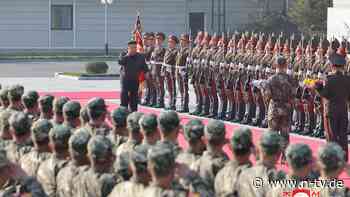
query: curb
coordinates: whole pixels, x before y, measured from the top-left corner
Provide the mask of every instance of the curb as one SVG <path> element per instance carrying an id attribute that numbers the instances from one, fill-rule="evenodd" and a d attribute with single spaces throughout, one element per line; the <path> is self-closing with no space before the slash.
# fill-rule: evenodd
<path id="1" fill-rule="evenodd" d="M 61 72 L 56 72 L 54 75 L 55 78 L 65 79 L 80 80 L 119 80 L 119 75 L 111 76 L 74 76 L 66 75 Z"/>

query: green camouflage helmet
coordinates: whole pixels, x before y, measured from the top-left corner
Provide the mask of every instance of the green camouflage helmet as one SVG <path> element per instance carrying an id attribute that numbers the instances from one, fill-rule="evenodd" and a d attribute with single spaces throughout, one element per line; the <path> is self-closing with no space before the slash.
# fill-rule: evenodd
<path id="1" fill-rule="evenodd" d="M 299 170 L 303 168 L 309 164 L 312 163 L 313 158 L 312 157 L 312 152 L 308 145 L 299 143 L 297 144 L 292 144 L 287 147 L 286 152 L 286 158 L 289 165 L 290 166 L 294 169 L 297 170 Z"/>
<path id="2" fill-rule="evenodd" d="M 101 135 L 97 135 L 93 137 L 92 137 L 89 142 L 88 145 L 88 154 L 92 159 L 97 160 L 105 160 L 112 155 L 113 155 L 113 146 L 111 142 L 107 137 Z"/>
<path id="3" fill-rule="evenodd" d="M 8 131 L 10 126 L 9 123 L 9 119 L 11 116 L 11 112 L 7 111 L 4 111 L 0 113 L 0 133 Z"/>
<path id="4" fill-rule="evenodd" d="M 54 99 L 53 104 L 53 111 L 58 114 L 62 114 L 63 112 L 63 107 L 70 99 L 67 97 L 58 97 Z"/>
<path id="5" fill-rule="evenodd" d="M 38 92 L 34 91 L 30 91 L 26 92 L 26 93 L 22 95 L 22 101 L 25 107 L 28 108 L 32 108 L 37 104 L 39 97 L 39 96 Z"/>
<path id="6" fill-rule="evenodd" d="M 168 134 L 170 132 L 171 132 L 178 127 L 179 127 L 180 123 L 180 120 L 178 115 L 175 111 L 171 110 L 167 111 L 165 111 L 161 112 L 158 119 L 159 127 L 162 133 Z"/>
<path id="7" fill-rule="evenodd" d="M 187 141 L 197 140 L 204 136 L 204 125 L 200 119 L 191 119 L 184 127 L 184 135 Z"/>
<path id="8" fill-rule="evenodd" d="M 264 131 L 260 139 L 260 146 L 263 152 L 264 152 L 268 155 L 273 155 L 277 153 L 282 150 L 282 145 L 281 147 L 282 140 L 281 136 L 276 132 L 270 131 L 266 131 L 265 133 Z"/>
<path id="9" fill-rule="evenodd" d="M 68 102 L 64 104 L 63 108 L 63 112 L 64 116 L 68 118 L 68 119 L 72 119 L 79 118 L 81 109 L 81 106 L 79 102 L 75 101 L 68 101 Z"/>
<path id="10" fill-rule="evenodd" d="M 7 157 L 6 150 L 2 148 L 0 148 L 0 169 L 5 166 L 8 165 L 9 161 Z"/>
<path id="11" fill-rule="evenodd" d="M 24 92 L 24 90 L 23 86 L 18 85 L 14 85 L 10 87 L 8 93 L 8 99 L 10 100 L 17 101 L 21 100 L 21 98 Z"/>
<path id="12" fill-rule="evenodd" d="M 11 115 L 9 121 L 10 127 L 12 128 L 16 135 L 22 135 L 28 133 L 30 133 L 30 127 L 31 129 L 32 122 L 28 115 L 22 112 L 16 112 Z"/>
<path id="13" fill-rule="evenodd" d="M 139 123 L 143 131 L 146 136 L 153 133 L 157 131 L 158 126 L 157 115 L 153 114 L 146 114 L 140 119 Z"/>
<path id="14" fill-rule="evenodd" d="M 325 146 L 321 147 L 318 151 L 318 159 L 319 163 L 323 169 L 327 172 L 331 172 L 337 170 L 345 165 L 345 154 L 344 150 L 337 144 L 332 142 L 331 143 L 327 143 Z"/>
<path id="15" fill-rule="evenodd" d="M 236 151 L 244 150 L 248 150 L 252 147 L 253 147 L 252 133 L 250 129 L 247 127 L 240 127 L 236 129 L 235 129 L 231 138 L 231 145 L 233 150 L 238 150 Z"/>
<path id="16" fill-rule="evenodd" d="M 130 113 L 128 109 L 128 108 L 121 106 L 116 109 L 112 111 L 111 115 L 113 122 L 114 125 L 120 127 L 126 127 L 127 118 Z"/>
<path id="17" fill-rule="evenodd" d="M 48 120 L 44 119 L 40 119 L 34 123 L 31 130 L 32 132 L 32 137 L 33 141 L 40 142 L 44 141 L 49 139 L 49 133 L 50 131 L 53 127 L 52 123 Z"/>
<path id="18" fill-rule="evenodd" d="M 39 105 L 42 111 L 47 113 L 51 111 L 52 111 L 53 107 L 54 96 L 50 95 L 44 95 L 46 96 L 41 96 L 39 99 Z"/>
<path id="19" fill-rule="evenodd" d="M 168 175 L 175 166 L 175 156 L 173 151 L 169 147 L 164 145 L 160 143 L 150 149 L 149 149 L 147 157 L 149 163 L 147 164 L 154 170 L 157 175 L 162 176 Z"/>
<path id="20" fill-rule="evenodd" d="M 50 142 L 56 145 L 57 146 L 64 148 L 68 148 L 68 144 L 70 136 L 71 136 L 71 132 L 72 132 L 70 127 L 63 125 L 59 125 L 55 127 L 54 127 L 50 130 L 49 135 Z"/>
<path id="21" fill-rule="evenodd" d="M 83 156 L 87 155 L 87 146 L 91 136 L 87 130 L 85 129 L 79 129 L 70 137 L 69 142 L 69 146 L 71 153 L 72 153 L 78 156 Z"/>
<path id="22" fill-rule="evenodd" d="M 226 130 L 225 125 L 222 121 L 218 120 L 210 120 L 205 128 L 205 135 L 208 140 L 214 140 L 221 139 L 225 139 Z"/>
<path id="23" fill-rule="evenodd" d="M 139 112 L 134 112 L 130 114 L 127 118 L 127 127 L 130 133 L 131 132 L 136 132 L 134 133 L 140 132 L 140 127 L 139 122 L 143 115 L 143 113 Z"/>

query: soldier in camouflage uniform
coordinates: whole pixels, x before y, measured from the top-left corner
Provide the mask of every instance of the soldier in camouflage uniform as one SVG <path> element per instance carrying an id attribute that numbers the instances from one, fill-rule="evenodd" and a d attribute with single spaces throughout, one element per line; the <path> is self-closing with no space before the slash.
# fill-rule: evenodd
<path id="1" fill-rule="evenodd" d="M 165 38 L 165 34 L 160 32 L 157 32 L 155 36 L 156 36 L 156 40 L 155 47 L 152 53 L 150 61 L 152 65 L 151 74 L 154 81 L 156 91 L 152 94 L 151 99 L 152 101 L 156 100 L 157 104 L 151 107 L 162 108 L 164 107 L 164 96 L 165 92 L 164 87 L 164 77 L 161 73 L 162 65 L 164 61 L 164 57 L 166 50 L 163 46 L 163 43 Z"/>
<path id="2" fill-rule="evenodd" d="M 31 123 L 32 125 L 31 120 L 27 115 L 22 112 L 16 112 L 11 114 L 11 116 L 9 120 L 11 135 L 12 133 L 12 141 L 11 141 L 6 148 L 7 152 L 7 156 L 9 160 L 15 163 L 19 163 L 21 158 L 31 150 L 32 146 L 32 142 L 30 138 L 31 132 L 30 133 Z"/>
<path id="3" fill-rule="evenodd" d="M 152 178 L 152 182 L 140 196 L 160 197 L 164 196 L 173 197 L 187 197 L 187 192 L 182 189 L 182 190 L 175 188 L 172 184 L 173 179 L 175 174 L 175 166 L 176 168 L 175 157 L 176 157 L 173 151 L 169 147 L 164 144 L 160 144 L 151 148 L 148 152 L 147 158 L 148 160 L 148 168 Z"/>
<path id="4" fill-rule="evenodd" d="M 113 146 L 110 140 L 106 137 L 98 135 L 91 138 L 88 144 L 88 155 L 90 162 L 91 167 L 86 171 L 84 171 L 77 176 L 77 181 L 76 185 L 77 191 L 73 196 L 86 197 L 105 197 L 109 195 L 115 185 L 121 181 L 120 176 L 113 172 L 113 164 L 115 161 L 115 157 L 112 149 Z"/>
<path id="5" fill-rule="evenodd" d="M 260 178 L 266 183 L 271 180 L 279 180 L 285 177 L 285 173 L 276 169 L 276 164 L 280 157 L 282 151 L 281 146 L 281 136 L 274 132 L 264 132 L 261 137 L 259 143 L 259 159 L 255 166 L 242 172 L 240 176 L 238 191 L 238 196 L 256 197 L 257 196 L 266 196 L 270 188 L 268 184 L 264 184 L 264 187 L 257 188 L 254 186 L 252 181 L 256 179 L 256 178 Z"/>
<path id="6" fill-rule="evenodd" d="M 41 186 L 36 180 L 36 179 L 32 177 L 28 177 L 24 171 L 16 164 L 9 161 L 6 155 L 6 151 L 0 147 L 0 196 L 6 197 L 19 196 L 45 197 L 46 195 Z"/>
<path id="7" fill-rule="evenodd" d="M 189 62 L 189 61 L 191 50 L 189 47 L 190 41 L 189 35 L 187 34 L 182 34 L 180 38 L 180 48 L 176 58 L 176 72 L 177 86 L 178 86 L 181 98 L 181 108 L 177 111 L 181 113 L 185 113 L 189 112 L 189 94 L 188 79 L 189 75 L 187 66 L 192 62 Z"/>
<path id="8" fill-rule="evenodd" d="M 235 130 L 231 139 L 231 149 L 234 155 L 234 159 L 228 162 L 218 173 L 215 179 L 215 192 L 217 197 L 236 196 L 245 196 L 245 194 L 241 195 L 238 195 L 239 184 L 244 177 L 240 175 L 246 170 L 250 168 L 252 164 L 249 158 L 251 154 L 254 147 L 252 139 L 252 135 L 251 130 L 247 128 L 242 127 Z"/>
<path id="9" fill-rule="evenodd" d="M 64 197 L 74 197 L 77 189 L 74 186 L 77 181 L 76 179 L 82 171 L 86 171 L 90 165 L 89 160 L 87 156 L 87 145 L 91 137 L 89 133 L 84 130 L 86 129 L 82 129 L 77 131 L 70 137 L 69 142 L 69 151 L 71 159 L 67 165 L 58 172 L 57 177 L 57 196 Z"/>
<path id="10" fill-rule="evenodd" d="M 225 136 L 226 132 L 225 125 L 222 121 L 216 120 L 210 120 L 208 124 L 205 128 L 205 137 L 207 141 L 207 149 L 199 159 L 192 165 L 192 169 L 199 174 L 202 179 L 208 184 L 208 187 L 214 191 L 214 184 L 215 178 L 217 174 L 225 165 L 229 160 L 227 154 L 223 151 L 223 147 L 226 142 Z"/>
<path id="11" fill-rule="evenodd" d="M 40 96 L 38 103 L 39 101 L 40 117 L 39 119 L 44 119 L 51 120 L 53 116 L 53 105 L 54 97 L 51 95 Z"/>
<path id="12" fill-rule="evenodd" d="M 88 112 L 89 118 L 89 122 L 85 127 L 89 132 L 92 136 L 97 135 L 102 135 L 106 136 L 109 133 L 110 129 L 105 121 L 108 112 L 107 111 L 107 107 L 103 98 L 97 98 L 90 99 L 87 105 Z"/>
<path id="13" fill-rule="evenodd" d="M 177 37 L 171 34 L 168 38 L 168 47 L 166 50 L 164 57 L 164 62 L 162 67 L 162 71 L 161 71 L 165 78 L 166 85 L 169 97 L 169 100 L 168 105 L 166 109 L 172 110 L 176 110 L 176 78 L 175 80 L 176 74 L 175 69 L 176 63 L 176 59 L 178 51 L 177 46 L 178 42 L 179 42 Z"/>
<path id="14" fill-rule="evenodd" d="M 199 31 L 195 40 L 195 47 L 192 49 L 191 54 L 189 68 L 188 73 L 190 81 L 194 89 L 194 91 L 196 98 L 196 104 L 195 111 L 194 111 L 189 114 L 194 115 L 198 115 L 202 112 L 203 98 L 201 95 L 200 82 L 200 72 L 201 74 L 200 68 L 200 64 L 201 58 L 200 60 L 200 55 L 202 48 L 202 42 L 204 34 L 201 30 L 200 33 Z"/>
<path id="15" fill-rule="evenodd" d="M 5 112 L 0 112 L 0 148 L 6 148 L 9 143 L 10 145 L 11 139 L 12 141 L 12 136 L 10 130 L 9 117 L 10 119 L 11 113 L 7 111 L 3 111 Z"/>
<path id="16" fill-rule="evenodd" d="M 30 176 L 36 176 L 40 165 L 42 163 L 46 160 L 51 156 L 49 145 L 49 133 L 50 131 L 53 127 L 52 123 L 48 120 L 42 119 L 43 120 L 39 120 L 33 124 L 32 129 L 32 139 L 34 146 L 34 147 L 29 153 L 24 155 L 19 162 L 24 171 Z"/>
<path id="17" fill-rule="evenodd" d="M 267 80 L 264 90 L 264 95 L 269 102 L 268 115 L 268 125 L 270 130 L 279 132 L 283 138 L 283 151 L 288 146 L 289 142 L 289 134 L 291 127 L 291 123 L 290 116 L 292 107 L 290 102 L 294 99 L 295 89 L 296 85 L 290 76 L 286 74 L 286 69 L 287 67 L 285 58 L 281 56 L 277 58 L 275 64 L 277 68 L 277 72 Z"/>
<path id="18" fill-rule="evenodd" d="M 30 91 L 22 95 L 22 102 L 24 106 L 24 113 L 27 113 L 34 121 L 38 119 L 40 115 L 38 104 L 39 95 L 38 92 L 34 91 Z"/>
<path id="19" fill-rule="evenodd" d="M 150 61 L 152 53 L 154 49 L 154 33 L 150 32 L 146 32 L 144 35 L 144 42 L 143 40 L 144 46 L 144 52 L 146 63 L 148 66 L 149 70 L 151 70 L 151 66 Z M 155 87 L 154 79 L 150 78 L 153 76 L 149 76 L 149 77 L 145 82 L 145 92 L 143 100 L 142 105 L 152 105 L 156 103 L 155 97 L 151 97 L 152 93 L 154 96 L 155 92 Z M 153 100 L 150 99 L 152 98 Z"/>
<path id="20" fill-rule="evenodd" d="M 23 110 L 23 106 L 22 103 L 21 98 L 23 94 L 23 91 L 22 86 L 14 85 L 9 88 L 8 93 L 9 106 L 7 107 L 7 111 L 8 110 L 12 113 L 18 112 Z"/>
<path id="21" fill-rule="evenodd" d="M 112 129 L 108 137 L 111 141 L 114 146 L 113 150 L 114 148 L 115 152 L 119 146 L 127 141 L 128 137 L 127 120 L 127 118 L 130 112 L 129 111 L 126 107 L 121 106 L 116 109 L 112 111 L 111 115 L 112 119 Z"/>
<path id="22" fill-rule="evenodd" d="M 148 150 L 156 144 L 160 139 L 160 135 L 158 127 L 157 116 L 154 114 L 146 114 L 140 119 L 139 123 L 141 128 L 141 132 L 143 136 L 143 139 L 142 144 L 141 144 L 136 148 L 139 149 Z"/>
<path id="23" fill-rule="evenodd" d="M 69 101 L 65 104 L 64 105 L 62 110 L 63 112 L 63 116 L 64 122 L 63 120 L 63 125 L 70 127 L 74 130 L 80 127 L 81 123 L 80 120 L 80 116 L 81 106 L 79 102 L 75 101 Z"/>
<path id="24" fill-rule="evenodd" d="M 143 115 L 143 113 L 139 112 L 132 112 L 127 118 L 128 138 L 128 140 L 124 143 L 119 146 L 116 153 L 117 158 L 119 158 L 120 155 L 124 153 L 128 153 L 132 152 L 135 148 L 135 147 L 141 143 L 142 139 L 142 135 L 140 131 L 140 127 L 139 122 L 141 118 Z"/>
<path id="25" fill-rule="evenodd" d="M 54 127 L 50 130 L 49 134 L 49 138 L 50 144 L 52 150 L 52 154 L 49 159 L 43 162 L 40 166 L 37 173 L 37 177 L 38 181 L 43 185 L 44 190 L 49 197 L 53 197 L 57 196 L 57 176 L 60 170 L 66 166 L 68 162 L 69 155 L 68 146 L 69 139 L 71 135 L 71 129 L 63 125 L 58 126 Z"/>
<path id="26" fill-rule="evenodd" d="M 202 48 L 198 56 L 199 61 L 198 72 L 198 78 L 200 86 L 200 93 L 202 102 L 201 112 L 195 114 L 193 115 L 205 116 L 209 115 L 210 109 L 210 102 L 208 88 L 209 65 L 207 64 L 211 63 L 207 61 L 207 54 L 210 50 L 209 46 L 209 42 L 211 38 L 209 34 L 206 32 L 201 44 Z"/>
<path id="27" fill-rule="evenodd" d="M 8 96 L 9 89 L 8 88 L 4 88 L 0 90 L 0 101 L 1 105 L 0 109 L 0 113 L 5 110 L 6 110 L 9 105 L 9 101 Z"/>
<path id="28" fill-rule="evenodd" d="M 130 197 L 134 197 L 141 196 L 149 183 L 150 181 L 150 176 L 147 169 L 147 152 L 145 151 L 140 151 L 136 150 L 131 152 L 130 157 L 130 168 L 132 172 L 132 176 L 129 181 L 122 182 L 115 186 L 113 190 L 109 196 L 112 197 L 117 196 Z"/>
<path id="29" fill-rule="evenodd" d="M 188 149 L 185 150 L 177 156 L 176 161 L 178 163 L 186 164 L 188 166 L 192 166 L 202 155 L 205 150 L 205 144 L 203 140 L 204 132 L 204 125 L 201 120 L 197 119 L 191 119 L 184 127 L 184 134 L 185 138 L 189 145 Z"/>
<path id="30" fill-rule="evenodd" d="M 53 117 L 51 121 L 54 127 L 62 124 L 64 120 L 63 115 L 63 107 L 69 100 L 69 98 L 67 97 L 58 97 L 54 99 L 53 104 Z"/>
<path id="31" fill-rule="evenodd" d="M 322 147 L 318 150 L 317 161 L 318 165 L 320 168 L 320 180 L 329 180 L 329 181 L 338 179 L 340 174 L 343 170 L 346 162 L 345 160 L 345 156 L 344 152 L 340 146 L 334 143 L 328 143 L 324 146 Z M 319 190 L 320 192 L 320 196 L 346 196 L 346 197 L 350 196 L 350 191 L 348 187 L 344 186 L 342 187 L 338 187 L 334 188 L 328 187 L 320 187 L 316 189 L 312 188 L 314 190 Z"/>
<path id="32" fill-rule="evenodd" d="M 301 181 L 306 179 L 311 171 L 313 163 L 312 152 L 308 145 L 304 144 L 291 144 L 286 150 L 286 156 L 288 164 L 289 171 L 285 179 L 296 184 L 279 184 L 270 187 L 272 188 L 267 192 L 267 197 L 279 197 L 285 195 L 291 195 L 292 191 L 293 191 L 297 188 L 304 186 L 300 185 Z"/>
<path id="33" fill-rule="evenodd" d="M 160 131 L 161 139 L 157 144 L 165 144 L 170 147 L 171 147 L 174 152 L 175 156 L 177 156 L 182 150 L 180 146 L 178 144 L 178 139 L 177 139 L 181 128 L 180 121 L 178 114 L 174 111 L 162 111 L 158 118 L 159 127 Z"/>

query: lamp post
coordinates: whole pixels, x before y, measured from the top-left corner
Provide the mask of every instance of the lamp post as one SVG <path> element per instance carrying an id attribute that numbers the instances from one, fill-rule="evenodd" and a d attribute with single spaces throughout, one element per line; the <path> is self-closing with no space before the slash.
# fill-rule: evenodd
<path id="1" fill-rule="evenodd" d="M 105 8 L 105 55 L 108 55 L 109 53 L 108 38 L 108 6 L 112 4 L 114 0 L 101 0 L 101 4 L 103 4 Z"/>

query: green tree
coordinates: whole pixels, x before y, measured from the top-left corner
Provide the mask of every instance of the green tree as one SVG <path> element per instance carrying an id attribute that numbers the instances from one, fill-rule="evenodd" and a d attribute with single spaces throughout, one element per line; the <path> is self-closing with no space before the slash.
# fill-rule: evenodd
<path id="1" fill-rule="evenodd" d="M 295 0 L 294 4 L 288 12 L 288 17 L 293 23 L 297 25 L 298 29 L 306 35 L 319 34 L 326 33 L 327 27 L 327 9 L 329 5 L 330 0 Z"/>

